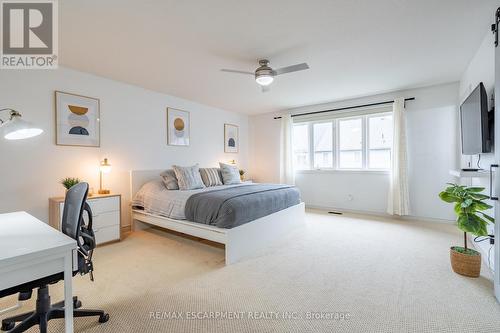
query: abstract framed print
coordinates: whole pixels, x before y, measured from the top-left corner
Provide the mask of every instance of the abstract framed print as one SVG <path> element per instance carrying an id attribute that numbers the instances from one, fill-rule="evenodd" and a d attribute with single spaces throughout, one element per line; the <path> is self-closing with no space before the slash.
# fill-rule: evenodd
<path id="1" fill-rule="evenodd" d="M 224 149 L 225 153 L 238 153 L 239 149 L 239 128 L 237 125 L 229 124 L 224 124 Z"/>
<path id="2" fill-rule="evenodd" d="M 73 146 L 100 147 L 100 103 L 99 99 L 57 91 L 55 92 L 56 134 L 56 144 L 59 145 Z"/>
<path id="3" fill-rule="evenodd" d="M 189 146 L 190 142 L 190 116 L 188 111 L 178 110 L 179 109 L 167 108 L 167 141 L 168 145 L 179 146 Z"/>

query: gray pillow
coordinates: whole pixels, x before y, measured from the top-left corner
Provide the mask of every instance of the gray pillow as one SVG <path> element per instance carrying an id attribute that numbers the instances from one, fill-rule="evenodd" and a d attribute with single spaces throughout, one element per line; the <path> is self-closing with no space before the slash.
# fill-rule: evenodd
<path id="1" fill-rule="evenodd" d="M 179 190 L 178 180 L 177 179 L 175 173 L 173 169 L 169 169 L 159 174 L 162 178 L 164 184 L 168 190 Z"/>
<path id="2" fill-rule="evenodd" d="M 179 190 L 189 190 L 203 188 L 205 187 L 202 180 L 199 170 L 198 164 L 188 167 L 183 167 L 174 165 L 172 166 L 179 184 Z"/>
<path id="3" fill-rule="evenodd" d="M 242 182 L 241 181 L 238 167 L 234 165 L 225 164 L 223 163 L 219 163 L 221 171 L 223 183 L 226 185 L 234 184 L 238 184 Z"/>
<path id="4" fill-rule="evenodd" d="M 222 181 L 221 172 L 219 168 L 201 168 L 199 169 L 203 182 L 206 187 L 216 186 L 223 185 Z"/>

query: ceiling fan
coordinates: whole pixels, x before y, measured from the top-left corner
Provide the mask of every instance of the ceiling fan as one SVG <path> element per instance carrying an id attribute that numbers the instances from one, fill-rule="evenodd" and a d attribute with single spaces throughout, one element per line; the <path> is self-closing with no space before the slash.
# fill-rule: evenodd
<path id="1" fill-rule="evenodd" d="M 298 71 L 309 69 L 308 63 L 303 63 L 285 67 L 273 70 L 269 65 L 269 60 L 263 59 L 258 61 L 260 66 L 254 72 L 250 72 L 237 70 L 225 69 L 221 69 L 221 71 L 225 72 L 241 74 L 246 74 L 251 75 L 255 77 L 255 81 L 262 87 L 262 92 L 268 91 L 268 87 L 273 81 L 275 76 Z"/>

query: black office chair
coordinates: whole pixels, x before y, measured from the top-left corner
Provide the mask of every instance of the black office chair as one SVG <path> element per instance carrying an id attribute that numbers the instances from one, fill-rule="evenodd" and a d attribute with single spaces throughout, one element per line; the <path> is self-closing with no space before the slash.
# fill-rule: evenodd
<path id="1" fill-rule="evenodd" d="M 92 228 L 92 213 L 90 207 L 86 201 L 89 187 L 87 183 L 79 183 L 71 188 L 67 193 L 65 201 L 62 223 L 62 232 L 77 241 L 78 247 L 78 270 L 73 272 L 73 276 L 79 273 L 80 275 L 90 274 L 90 278 L 93 282 L 93 273 L 92 256 L 95 245 L 95 237 Z M 39 325 L 41 333 L 46 333 L 48 321 L 52 319 L 60 318 L 64 318 L 64 301 L 51 305 L 50 300 L 48 285 L 56 283 L 64 279 L 64 272 L 56 274 L 4 290 L 0 291 L 0 297 L 11 295 L 19 293 L 19 301 L 30 299 L 33 289 L 38 288 L 36 306 L 36 310 L 31 312 L 15 316 L 2 320 L 2 330 L 11 333 L 23 332 L 35 325 Z M 109 315 L 101 310 L 89 310 L 79 309 L 82 304 L 75 295 L 73 298 L 74 317 L 99 316 L 99 322 L 102 323 L 109 321 Z M 85 223 L 83 212 L 87 213 L 88 222 Z M 16 327 L 15 322 L 20 322 Z"/>

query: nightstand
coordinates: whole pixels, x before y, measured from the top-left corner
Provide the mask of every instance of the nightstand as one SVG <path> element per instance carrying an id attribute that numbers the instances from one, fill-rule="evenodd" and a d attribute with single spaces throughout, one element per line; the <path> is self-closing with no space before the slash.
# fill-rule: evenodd
<path id="1" fill-rule="evenodd" d="M 121 194 L 109 194 L 103 195 L 95 194 L 92 196 L 87 198 L 87 202 L 91 208 L 93 216 L 93 228 L 95 235 L 97 245 L 120 240 L 121 210 Z M 62 217 L 64 206 L 64 197 L 55 197 L 49 199 L 49 224 L 57 230 L 61 230 Z"/>

